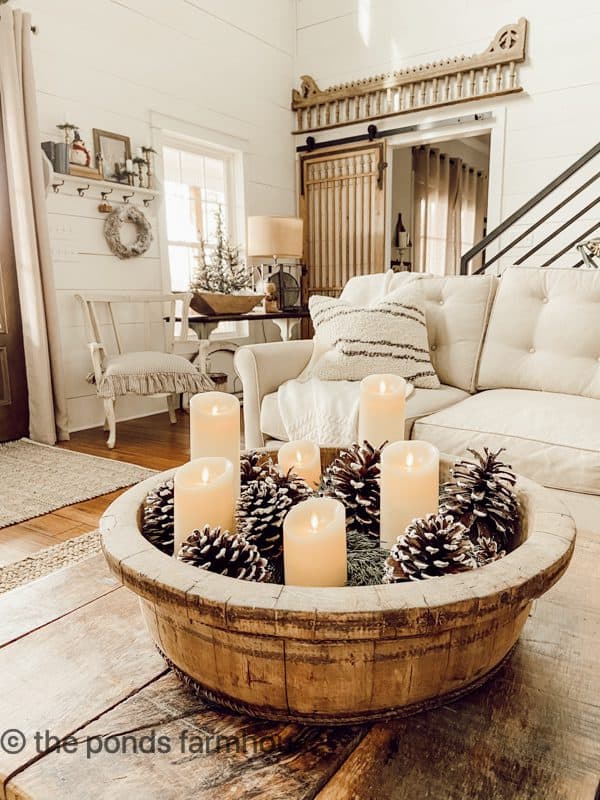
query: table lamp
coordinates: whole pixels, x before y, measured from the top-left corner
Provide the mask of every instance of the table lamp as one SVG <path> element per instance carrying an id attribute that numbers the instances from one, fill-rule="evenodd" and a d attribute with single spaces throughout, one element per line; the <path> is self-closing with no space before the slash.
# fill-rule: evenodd
<path id="1" fill-rule="evenodd" d="M 301 218 L 285 216 L 249 216 L 247 226 L 247 256 L 252 257 L 269 257 L 273 259 L 272 271 L 278 269 L 279 276 L 277 280 L 281 309 L 285 309 L 285 284 L 282 270 L 278 263 L 278 259 L 285 258 L 301 259 L 303 254 L 303 222 Z"/>

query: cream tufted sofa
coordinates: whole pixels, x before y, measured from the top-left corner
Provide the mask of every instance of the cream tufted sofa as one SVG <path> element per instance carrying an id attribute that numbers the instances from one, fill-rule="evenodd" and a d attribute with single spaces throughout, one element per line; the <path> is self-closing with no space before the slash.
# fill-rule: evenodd
<path id="1" fill-rule="evenodd" d="M 431 278 L 424 281 L 431 358 L 443 386 L 436 390 L 416 390 L 407 403 L 407 437 L 430 441 L 445 453 L 463 455 L 467 447 L 505 447 L 507 460 L 519 472 L 557 490 L 600 496 L 600 271 L 510 268 L 500 280 L 492 276 Z M 236 368 L 243 383 L 246 442 L 248 447 L 262 446 L 266 440 L 286 439 L 277 405 L 277 389 L 284 381 L 297 377 L 308 362 L 313 348 L 309 340 L 244 347 L 236 354 Z M 594 506 L 588 506 L 589 517 L 600 512 L 600 498 L 593 497 Z"/>

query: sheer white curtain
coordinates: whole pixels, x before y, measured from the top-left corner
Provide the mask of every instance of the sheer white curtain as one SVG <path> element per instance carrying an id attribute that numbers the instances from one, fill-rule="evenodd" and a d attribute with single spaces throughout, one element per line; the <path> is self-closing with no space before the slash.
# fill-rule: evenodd
<path id="1" fill-rule="evenodd" d="M 485 216 L 487 203 L 487 180 L 484 175 L 465 164 L 458 158 L 451 158 L 436 148 L 426 146 L 413 149 L 413 215 L 413 262 L 415 271 L 443 275 L 460 274 L 460 256 L 484 235 Z M 471 268 L 479 266 L 476 261 Z"/>
<path id="2" fill-rule="evenodd" d="M 43 168 L 31 48 L 31 20 L 29 14 L 2 6 L 0 10 L 0 101 L 1 109 L 0 146 L 4 152 L 7 172 L 8 196 L 2 198 L 2 208 L 10 217 L 17 274 L 23 331 L 29 403 L 30 437 L 37 441 L 53 444 L 59 439 L 69 439 L 56 297 L 48 229 Z"/>

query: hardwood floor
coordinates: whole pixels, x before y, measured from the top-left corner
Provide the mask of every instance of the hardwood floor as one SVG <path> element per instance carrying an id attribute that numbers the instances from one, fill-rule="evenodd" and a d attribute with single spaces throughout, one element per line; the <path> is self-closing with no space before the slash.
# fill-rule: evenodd
<path id="1" fill-rule="evenodd" d="M 99 428 L 73 433 L 70 441 L 59 445 L 64 448 L 102 457 L 129 462 L 152 469 L 165 470 L 183 463 L 189 458 L 189 416 L 179 410 L 177 425 L 170 425 L 167 413 L 118 423 L 116 447 L 111 452 L 106 446 L 106 432 Z M 8 527 L 0 530 L 0 566 L 21 559 L 34 552 L 74 537 L 96 528 L 100 517 L 106 508 L 124 489 L 63 508 L 55 512 Z"/>

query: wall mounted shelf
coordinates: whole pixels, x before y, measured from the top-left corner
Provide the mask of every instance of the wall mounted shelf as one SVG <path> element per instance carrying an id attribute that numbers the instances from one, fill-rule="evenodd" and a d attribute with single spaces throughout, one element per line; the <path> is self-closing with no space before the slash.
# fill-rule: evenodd
<path id="1" fill-rule="evenodd" d="M 136 194 L 131 199 L 134 203 L 136 198 L 143 200 L 158 199 L 161 194 L 156 190 L 122 184 L 116 182 L 86 178 L 53 172 L 50 182 L 49 191 L 57 193 L 64 193 L 70 196 L 91 196 L 97 199 L 101 199 L 101 192 L 110 192 L 109 196 L 111 201 L 120 202 L 123 194 L 127 195 Z M 84 194 L 82 195 L 77 191 L 84 186 Z"/>

